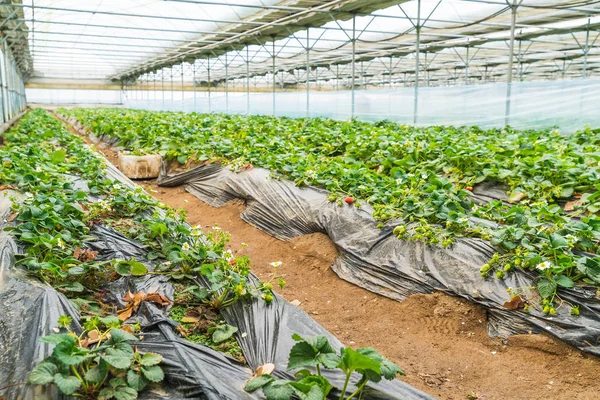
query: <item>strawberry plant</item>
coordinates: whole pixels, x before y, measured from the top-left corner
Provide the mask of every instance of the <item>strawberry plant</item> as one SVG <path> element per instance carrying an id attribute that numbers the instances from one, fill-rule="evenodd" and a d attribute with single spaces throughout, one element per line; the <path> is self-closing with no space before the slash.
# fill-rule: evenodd
<path id="1" fill-rule="evenodd" d="M 325 336 L 318 336 L 306 338 L 294 334 L 293 339 L 297 342 L 290 351 L 287 370 L 300 370 L 295 373 L 295 380 L 286 380 L 278 379 L 267 373 L 258 375 L 246 383 L 245 390 L 251 393 L 261 388 L 267 400 L 286 400 L 295 397 L 302 399 L 322 399 L 328 396 L 333 387 L 329 381 L 322 375 L 322 368 L 329 369 L 339 369 L 346 376 L 339 395 L 340 400 L 360 399 L 364 388 L 368 382 L 379 382 L 383 378 L 391 380 L 404 373 L 399 367 L 382 356 L 372 348 L 360 348 L 356 350 L 349 348 L 342 348 L 339 354 L 332 348 Z M 361 376 L 356 385 L 356 389 L 348 394 L 350 379 L 355 372 Z M 314 367 L 314 371 L 307 369 Z"/>
<path id="2" fill-rule="evenodd" d="M 207 280 L 211 282 L 207 301 L 219 308 L 230 305 L 244 296 L 257 296 L 269 302 L 273 299 L 270 283 L 256 282 L 250 277 L 249 260 L 243 257 L 231 258 L 225 248 L 230 237 L 224 232 L 207 233 L 186 223 L 184 213 L 169 209 L 139 188 L 129 188 L 119 182 L 106 178 L 106 167 L 102 159 L 78 137 L 69 133 L 61 123 L 43 110 L 33 110 L 3 135 L 7 141 L 0 149 L 0 186 L 17 191 L 21 194 L 12 198 L 13 205 L 7 228 L 25 251 L 17 256 L 17 266 L 64 293 L 81 313 L 85 330 L 79 334 L 69 331 L 65 334 L 49 336 L 42 341 L 56 346 L 52 356 L 42 362 L 31 374 L 30 382 L 37 384 L 54 384 L 66 395 L 89 398 L 133 398 L 150 383 L 162 380 L 162 370 L 157 366 L 160 355 L 142 356 L 128 343 L 136 337 L 121 329 L 119 318 L 126 320 L 136 311 L 135 306 L 117 311 L 113 299 L 106 299 L 106 284 L 122 276 L 141 276 L 151 273 L 167 274 L 175 281 L 184 283 L 184 290 L 190 286 L 205 287 Z M 98 224 L 111 227 L 144 246 L 149 262 L 133 258 L 102 261 L 107 256 L 91 249 L 87 244 L 97 240 L 93 227 Z M 235 328 L 218 321 L 208 334 L 222 347 L 236 348 L 240 359 L 239 345 L 233 345 Z M 156 294 L 142 294 L 148 299 L 157 299 L 162 307 L 170 302 Z M 197 299 L 191 297 L 183 306 L 197 306 Z M 65 328 L 70 324 L 70 320 L 61 317 L 61 325 Z M 158 265 L 151 272 L 150 264 Z M 131 332 L 139 327 L 127 327 Z"/>
<path id="3" fill-rule="evenodd" d="M 358 206 L 356 199 L 363 199 L 372 205 L 374 218 L 382 222 L 392 219 L 403 220 L 394 231 L 400 239 L 422 241 L 431 245 L 449 247 L 460 237 L 476 237 L 491 242 L 499 253 L 481 267 L 481 275 L 501 278 L 517 269 L 530 270 L 538 274 L 536 285 L 542 298 L 551 303 L 561 303 L 557 288 L 578 285 L 598 285 L 600 275 L 587 253 L 597 254 L 600 243 L 600 157 L 594 144 L 600 142 L 600 130 L 585 129 L 569 136 L 552 130 L 517 131 L 510 128 L 484 130 L 477 127 L 412 127 L 389 122 L 335 121 L 323 118 L 277 118 L 273 117 L 185 113 L 118 109 L 73 109 L 59 112 L 75 117 L 94 133 L 103 134 L 132 150 L 142 145 L 145 152 L 158 153 L 169 160 L 222 163 L 239 172 L 250 165 L 271 169 L 274 177 L 284 177 L 298 184 L 322 187 L 332 192 L 328 199 L 338 204 Z M 508 202 L 479 200 L 474 196 L 483 182 L 504 187 Z M 490 221 L 498 225 L 491 229 Z"/>
<path id="4" fill-rule="evenodd" d="M 95 324 L 87 324 L 95 329 L 86 329 L 79 335 L 68 329 L 72 319 L 67 316 L 61 316 L 58 323 L 68 332 L 43 337 L 40 341 L 54 346 L 51 356 L 40 362 L 29 375 L 28 383 L 36 385 L 47 385 L 54 384 L 65 395 L 90 399 L 137 399 L 139 391 L 144 390 L 148 384 L 163 381 L 164 374 L 160 365 L 163 359 L 160 355 L 148 352 L 141 355 L 130 343 L 139 340 L 136 336 L 115 327 L 100 331 Z"/>

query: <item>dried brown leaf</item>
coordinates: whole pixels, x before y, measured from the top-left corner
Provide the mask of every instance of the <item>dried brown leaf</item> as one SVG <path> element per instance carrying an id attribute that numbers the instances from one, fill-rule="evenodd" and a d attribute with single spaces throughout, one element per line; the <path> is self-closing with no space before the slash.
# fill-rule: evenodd
<path id="1" fill-rule="evenodd" d="M 522 308 L 526 305 L 526 302 L 521 296 L 517 295 L 512 297 L 510 301 L 505 302 L 503 306 L 508 309 L 512 310 L 516 310 Z"/>
<path id="2" fill-rule="evenodd" d="M 264 374 L 271 374 L 275 369 L 275 365 L 272 363 L 268 363 L 258 367 L 255 374 L 255 377 L 258 377 Z"/>

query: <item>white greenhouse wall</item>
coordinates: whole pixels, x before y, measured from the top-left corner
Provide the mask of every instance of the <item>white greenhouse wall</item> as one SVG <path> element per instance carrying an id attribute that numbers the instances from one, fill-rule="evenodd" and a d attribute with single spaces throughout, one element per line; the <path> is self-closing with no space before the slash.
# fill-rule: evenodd
<path id="1" fill-rule="evenodd" d="M 308 111 L 306 91 L 268 93 L 222 92 L 212 92 L 210 98 L 205 91 L 165 91 L 131 90 L 124 92 L 113 90 L 104 91 L 27 89 L 28 101 L 38 103 L 71 104 L 121 104 L 125 107 L 158 110 L 259 114 L 296 117 L 327 117 L 344 120 L 353 117 L 372 121 L 385 119 L 412 125 L 415 119 L 415 88 L 407 87 L 396 89 L 366 90 L 355 91 L 353 108 L 351 91 L 326 92 L 322 91 L 309 92 Z M 569 132 L 589 126 L 600 127 L 600 115 L 597 111 L 597 106 L 600 102 L 600 80 L 587 79 L 535 82 L 513 83 L 508 124 L 516 128 L 547 128 L 557 126 L 564 132 Z M 506 122 L 507 98 L 507 85 L 505 83 L 447 87 L 419 87 L 416 121 L 418 125 L 476 125 L 486 128 L 504 126 Z"/>
<path id="2" fill-rule="evenodd" d="M 39 104 L 109 104 L 118 105 L 122 103 L 121 94 L 121 90 L 95 90 L 73 89 L 57 89 L 35 88 L 26 88 L 27 101 L 32 105 Z"/>

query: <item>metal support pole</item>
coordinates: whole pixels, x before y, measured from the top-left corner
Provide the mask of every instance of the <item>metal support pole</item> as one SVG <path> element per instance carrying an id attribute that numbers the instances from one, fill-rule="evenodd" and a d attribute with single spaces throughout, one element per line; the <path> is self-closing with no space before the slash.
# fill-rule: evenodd
<path id="1" fill-rule="evenodd" d="M 170 74 L 171 81 L 170 79 L 171 89 L 171 110 L 173 109 L 174 101 L 174 97 L 173 80 L 173 69 L 171 66 L 170 71 L 171 69 Z"/>
<path id="2" fill-rule="evenodd" d="M 208 96 L 208 112 L 210 113 L 212 108 L 211 105 L 211 83 L 212 85 L 211 78 L 210 58 L 209 56 L 207 59 L 207 76 Z"/>
<path id="3" fill-rule="evenodd" d="M 182 102 L 181 107 L 181 111 L 184 111 L 184 89 L 184 71 L 183 62 L 181 65 L 181 100 Z"/>
<path id="4" fill-rule="evenodd" d="M 506 100 L 505 121 L 505 125 L 509 125 L 510 113 L 511 97 L 513 65 L 514 49 L 515 31 L 517 8 L 517 0 L 513 0 L 513 3 L 511 7 L 511 20 L 510 43 L 510 50 L 508 66 L 507 89 Z"/>
<path id="5" fill-rule="evenodd" d="M 228 56 L 226 52 L 225 54 L 225 89 L 226 109 L 226 113 L 230 112 L 229 111 L 229 101 L 228 82 Z"/>
<path id="6" fill-rule="evenodd" d="M 194 103 L 193 111 L 196 112 L 197 110 L 197 101 L 196 82 L 196 61 L 194 61 L 193 68 L 193 99 Z"/>
<path id="7" fill-rule="evenodd" d="M 307 28 L 306 35 L 307 33 L 306 44 L 306 117 L 309 117 L 310 113 L 310 53 L 309 32 L 309 28 Z"/>
<path id="8" fill-rule="evenodd" d="M 518 59 L 517 57 L 518 62 L 519 80 L 521 83 L 523 79 L 523 74 L 522 55 L 522 39 L 519 39 L 518 44 Z"/>
<path id="9" fill-rule="evenodd" d="M 465 67 L 465 85 L 468 85 L 469 83 L 469 46 L 466 46 L 466 50 Z"/>
<path id="10" fill-rule="evenodd" d="M 361 61 L 361 89 L 366 89 L 366 83 L 364 71 L 364 61 Z"/>
<path id="11" fill-rule="evenodd" d="M 416 45 L 415 68 L 415 78 L 414 101 L 414 105 L 413 124 L 417 125 L 416 124 L 418 119 L 418 99 L 419 77 L 419 64 L 420 44 L 420 40 L 421 26 L 420 22 L 421 10 L 421 0 L 418 0 L 417 9 L 417 23 L 415 27 L 416 29 Z"/>
<path id="12" fill-rule="evenodd" d="M 427 58 L 428 56 L 428 52 L 426 51 L 425 50 L 424 57 L 425 73 L 426 87 L 430 87 L 429 72 L 428 66 L 429 67 Z"/>
<path id="13" fill-rule="evenodd" d="M 249 65 L 249 48 L 247 45 L 246 50 L 246 87 L 247 101 L 246 114 L 249 115 L 250 113 L 250 86 Z"/>
<path id="14" fill-rule="evenodd" d="M 336 64 L 336 91 L 339 90 L 339 79 L 340 81 L 339 72 L 339 64 Z"/>
<path id="15" fill-rule="evenodd" d="M 393 58 L 391 54 L 390 57 L 390 61 L 389 66 L 390 64 L 389 71 L 389 88 L 392 89 L 392 78 L 393 62 Z"/>
<path id="16" fill-rule="evenodd" d="M 583 79 L 587 79 L 587 65 L 589 49 L 589 34 L 590 18 L 588 18 L 586 30 L 586 38 L 584 54 L 584 58 L 583 73 L 582 75 Z"/>
<path id="17" fill-rule="evenodd" d="M 165 106 L 165 97 L 164 78 L 164 67 L 161 71 L 161 79 L 162 83 L 161 84 L 162 102 L 162 109 L 164 112 Z"/>
<path id="18" fill-rule="evenodd" d="M 356 44 L 356 15 L 353 15 L 352 24 L 352 59 L 351 66 L 352 72 L 351 70 L 352 75 L 351 80 L 351 118 L 354 118 L 355 112 L 355 66 Z"/>
<path id="19" fill-rule="evenodd" d="M 7 122 L 10 119 L 8 107 L 8 90 L 7 81 L 6 66 L 5 62 L 7 55 L 5 51 L 1 51 L 2 58 L 0 61 L 0 75 L 2 94 L 3 118 L 3 122 Z"/>
<path id="20" fill-rule="evenodd" d="M 275 56 L 276 58 L 275 45 L 275 38 L 273 35 L 272 52 L 272 71 L 273 77 L 272 75 L 273 80 L 272 85 L 272 113 L 274 117 L 276 114 L 276 61 Z"/>

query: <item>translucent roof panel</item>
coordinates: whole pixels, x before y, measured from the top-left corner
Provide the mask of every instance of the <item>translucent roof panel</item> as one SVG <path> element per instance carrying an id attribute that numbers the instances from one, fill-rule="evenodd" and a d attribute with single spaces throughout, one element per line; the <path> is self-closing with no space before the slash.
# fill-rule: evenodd
<path id="1" fill-rule="evenodd" d="M 29 38 L 36 76 L 70 78 L 105 78 L 163 53 L 168 49 L 192 42 L 200 35 L 219 31 L 222 27 L 259 12 L 260 8 L 229 6 L 227 0 L 221 1 L 217 4 L 185 2 L 168 2 L 156 0 L 88 0 L 84 1 L 70 0 L 23 0 L 26 24 L 30 27 Z M 244 0 L 244 4 L 259 6 L 276 4 L 279 0 Z"/>
<path id="2" fill-rule="evenodd" d="M 214 82 L 280 73 L 285 81 L 349 79 L 353 69 L 346 66 L 354 61 L 354 77 L 360 85 L 413 80 L 420 68 L 419 78 L 434 82 L 457 82 L 456 75 L 462 70 L 480 77 L 507 76 L 509 60 L 513 61 L 513 75 L 543 79 L 555 77 L 557 65 L 573 74 L 600 69 L 599 33 L 600 25 L 600 2 L 588 0 L 248 0 L 90 0 L 84 2 L 71 0 L 24 0 L 22 4 L 11 5 L 23 11 L 9 23 L 22 34 L 13 38 L 12 48 L 32 55 L 35 76 L 44 78 L 109 79 L 127 82 L 167 73 L 164 69 L 184 63 L 182 79 Z M 512 33 L 514 46 L 512 56 L 509 51 Z M 316 73 L 306 74 L 307 67 Z M 511 31 L 513 14 L 516 21 Z M 28 50 L 23 40 L 28 37 Z"/>

